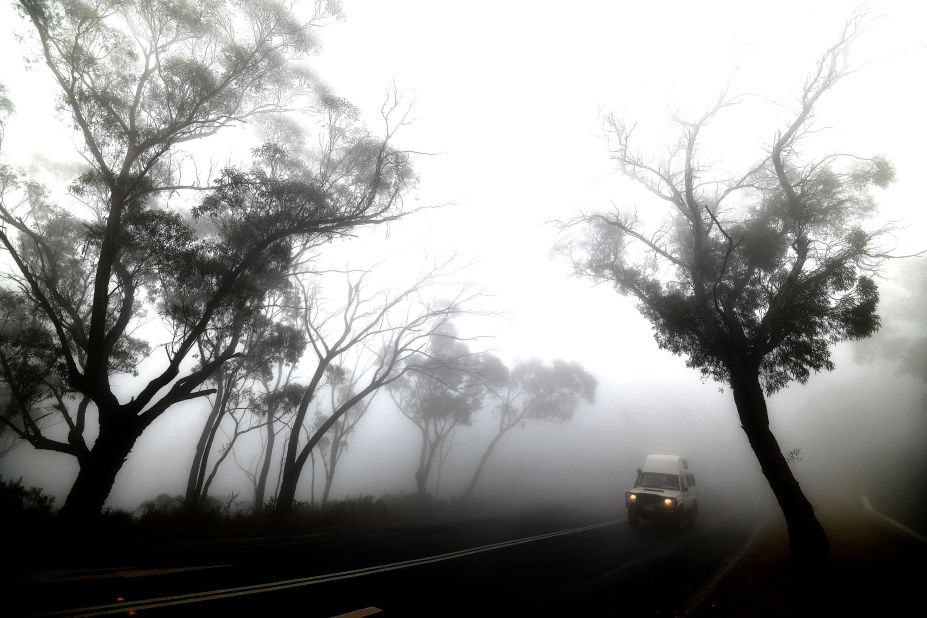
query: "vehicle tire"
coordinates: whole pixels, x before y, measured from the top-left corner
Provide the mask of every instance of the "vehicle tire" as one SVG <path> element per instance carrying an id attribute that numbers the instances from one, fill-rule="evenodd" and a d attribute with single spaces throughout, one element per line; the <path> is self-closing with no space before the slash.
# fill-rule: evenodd
<path id="1" fill-rule="evenodd" d="M 628 509 L 628 522 L 630 527 L 636 529 L 639 524 L 639 515 L 636 511 L 632 509 Z"/>
<path id="2" fill-rule="evenodd" d="M 689 515 L 689 526 L 694 527 L 696 523 L 698 510 L 697 502 L 690 510 Z"/>
<path id="3" fill-rule="evenodd" d="M 670 525 L 672 530 L 677 532 L 681 530 L 683 522 L 685 518 L 685 512 L 681 507 L 678 511 L 673 514 L 670 519 Z"/>

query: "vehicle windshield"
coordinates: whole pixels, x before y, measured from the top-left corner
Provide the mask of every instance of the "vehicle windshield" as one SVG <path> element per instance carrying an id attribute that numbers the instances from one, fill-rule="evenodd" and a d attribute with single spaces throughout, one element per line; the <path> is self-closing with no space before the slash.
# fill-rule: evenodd
<path id="1" fill-rule="evenodd" d="M 644 487 L 677 490 L 681 489 L 678 475 L 649 472 L 642 472 L 640 480 L 640 486 Z"/>

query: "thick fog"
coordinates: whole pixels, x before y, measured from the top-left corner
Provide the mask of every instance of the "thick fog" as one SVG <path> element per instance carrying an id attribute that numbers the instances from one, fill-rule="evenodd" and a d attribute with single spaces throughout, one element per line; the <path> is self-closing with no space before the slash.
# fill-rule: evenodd
<path id="1" fill-rule="evenodd" d="M 853 4 L 747 3 L 489 3 L 344 1 L 346 18 L 325 27 L 315 65 L 334 91 L 354 102 L 374 129 L 385 90 L 394 84 L 413 106 L 413 121 L 398 134 L 403 146 L 417 152 L 415 170 L 421 180 L 409 205 L 432 208 L 320 249 L 320 262 L 331 268 L 380 269 L 376 285 L 402 287 L 422 265 L 456 256 L 461 275 L 482 294 L 455 325 L 472 350 L 489 350 L 509 365 L 528 359 L 577 361 L 598 380 L 594 403 L 581 402 L 569 422 L 528 421 L 503 436 L 481 476 L 475 497 L 500 508 L 559 503 L 620 513 L 637 469 L 650 452 L 687 456 L 708 505 L 714 499 L 754 506 L 775 503 L 739 423 L 730 389 L 686 367 L 684 359 L 657 348 L 649 322 L 638 313 L 634 299 L 573 275 L 571 265 L 554 250 L 561 238 L 555 222 L 617 202 L 646 201 L 618 176 L 603 139 L 602 116 L 613 112 L 638 122 L 655 154 L 661 153 L 672 112 L 698 117 L 724 87 L 748 96 L 706 136 L 706 159 L 734 168 L 746 166 L 769 143 L 778 119 L 775 109 L 791 105 L 816 57 L 837 36 Z M 793 383 L 768 399 L 772 429 L 813 505 L 848 509 L 869 492 L 924 489 L 927 468 L 927 257 L 890 260 L 880 269 L 880 331 L 869 340 L 836 344 L 833 371 L 813 374 L 806 384 Z M 900 255 L 927 249 L 923 173 L 927 167 L 924 68 L 927 64 L 926 9 L 915 3 L 877 2 L 871 6 L 872 24 L 852 49 L 853 64 L 862 68 L 835 88 L 819 111 L 810 151 L 885 155 L 896 167 L 896 183 L 874 193 L 881 221 L 897 222 L 893 251 Z M 0 11 L 4 63 L 0 75 L 17 109 L 4 137 L 4 156 L 33 170 L 36 177 L 67 183 L 81 164 L 41 67 L 25 71 L 17 38 L 26 24 L 6 5 Z M 330 499 L 414 492 L 421 435 L 383 390 L 351 435 L 335 475 Z M 209 403 L 201 400 L 174 405 L 143 434 L 119 474 L 107 504 L 131 511 L 158 494 L 182 495 Z M 496 418 L 488 401 L 472 422 L 453 431 L 428 484 L 431 495 L 449 501 L 463 492 L 495 431 Z M 62 502 L 78 471 L 73 458 L 21 445 L 0 460 L 0 474 L 45 488 Z M 260 431 L 242 436 L 209 491 L 223 501 L 236 492 L 243 509 L 252 497 L 250 482 L 239 466 L 254 468 Z M 243 160 L 266 126 L 227 129 L 196 153 L 203 169 Z M 140 377 L 120 376 L 126 394 L 158 368 L 158 349 L 139 366 Z M 295 497 L 310 501 L 311 470 L 307 463 Z M 163 335 L 153 323 L 142 330 L 156 341 Z M 309 359 L 296 375 L 308 376 L 313 365 Z"/>

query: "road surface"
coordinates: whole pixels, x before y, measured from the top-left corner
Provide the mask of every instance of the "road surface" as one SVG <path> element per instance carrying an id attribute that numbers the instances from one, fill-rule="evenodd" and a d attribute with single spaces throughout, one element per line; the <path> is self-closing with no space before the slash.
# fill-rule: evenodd
<path id="1" fill-rule="evenodd" d="M 13 615 L 289 615 L 330 617 L 342 614 L 396 616 L 546 616 L 594 615 L 607 612 L 652 616 L 680 614 L 723 567 L 744 547 L 757 525 L 749 518 L 703 507 L 698 525 L 678 532 L 651 524 L 632 531 L 625 520 L 623 509 L 595 516 L 557 511 L 524 516 L 346 534 L 166 543 L 127 548 L 96 559 L 89 555 L 83 568 L 42 573 L 16 585 Z"/>

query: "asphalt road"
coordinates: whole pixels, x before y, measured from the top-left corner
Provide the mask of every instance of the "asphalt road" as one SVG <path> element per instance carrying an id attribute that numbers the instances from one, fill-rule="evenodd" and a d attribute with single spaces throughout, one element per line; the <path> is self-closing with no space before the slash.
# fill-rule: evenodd
<path id="1" fill-rule="evenodd" d="M 631 530 L 622 510 L 596 515 L 555 511 L 523 516 L 345 534 L 257 538 L 201 542 L 177 542 L 127 547 L 106 556 L 87 556 L 88 568 L 43 573 L 15 586 L 14 615 L 192 615 L 333 616 L 375 607 L 385 616 L 569 616 L 631 613 L 640 616 L 679 615 L 746 543 L 756 527 L 750 518 L 703 506 L 697 526 L 677 532 L 654 524 Z"/>

